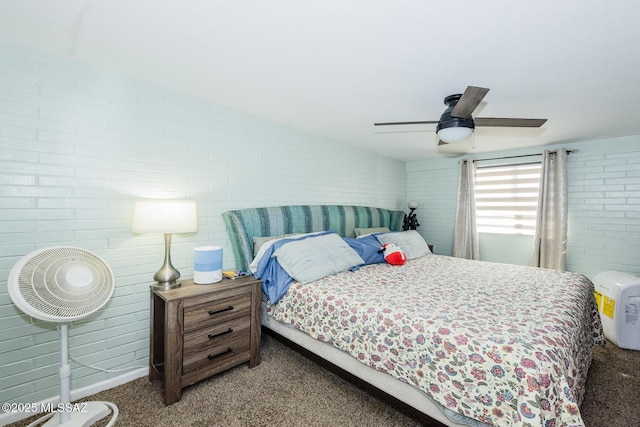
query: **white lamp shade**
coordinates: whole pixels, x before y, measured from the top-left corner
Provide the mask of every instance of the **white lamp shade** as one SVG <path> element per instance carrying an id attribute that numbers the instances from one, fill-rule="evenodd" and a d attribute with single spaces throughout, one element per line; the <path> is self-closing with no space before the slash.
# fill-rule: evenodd
<path id="1" fill-rule="evenodd" d="M 450 127 L 441 129 L 436 133 L 441 141 L 448 143 L 454 143 L 459 142 L 469 137 L 473 132 L 473 128 L 465 127 L 462 126 L 458 127 Z"/>
<path id="2" fill-rule="evenodd" d="M 411 209 L 417 209 L 418 207 L 418 203 L 414 200 L 412 200 L 408 202 L 408 207 Z"/>
<path id="3" fill-rule="evenodd" d="M 195 201 L 185 200 L 172 200 L 148 199 L 146 200 L 138 200 L 135 205 L 132 228 L 133 233 L 187 233 L 197 231 L 197 209 Z"/>

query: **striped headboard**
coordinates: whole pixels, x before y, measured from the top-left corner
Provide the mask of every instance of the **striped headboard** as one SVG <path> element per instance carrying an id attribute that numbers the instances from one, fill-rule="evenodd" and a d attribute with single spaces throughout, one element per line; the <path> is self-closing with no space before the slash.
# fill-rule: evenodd
<path id="1" fill-rule="evenodd" d="M 290 206 L 239 209 L 222 213 L 230 238 L 236 262 L 236 268 L 246 272 L 253 258 L 253 238 L 273 236 L 294 233 L 304 233 L 331 230 L 345 237 L 354 237 L 354 228 L 388 227 L 392 231 L 401 231 L 405 212 L 379 208 L 341 205 L 296 205 Z"/>

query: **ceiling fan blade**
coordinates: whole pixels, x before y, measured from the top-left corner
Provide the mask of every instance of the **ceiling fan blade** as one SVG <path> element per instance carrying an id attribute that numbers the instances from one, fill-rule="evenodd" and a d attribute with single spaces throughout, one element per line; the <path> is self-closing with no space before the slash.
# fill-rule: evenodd
<path id="1" fill-rule="evenodd" d="M 476 126 L 503 127 L 539 127 L 543 125 L 548 119 L 539 119 L 517 118 L 475 118 L 474 121 Z"/>
<path id="2" fill-rule="evenodd" d="M 489 90 L 488 88 L 477 87 L 473 86 L 467 86 L 462 96 L 453 109 L 450 114 L 452 117 L 467 118 L 471 118 L 472 114 Z"/>
<path id="3" fill-rule="evenodd" d="M 450 144 L 441 140 L 438 140 L 438 144 L 436 145 L 440 146 L 447 145 Z"/>
<path id="4" fill-rule="evenodd" d="M 398 125 L 406 125 L 427 124 L 436 124 L 439 122 L 437 121 L 406 121 L 404 122 L 382 122 L 374 123 L 374 126 L 379 126 Z"/>

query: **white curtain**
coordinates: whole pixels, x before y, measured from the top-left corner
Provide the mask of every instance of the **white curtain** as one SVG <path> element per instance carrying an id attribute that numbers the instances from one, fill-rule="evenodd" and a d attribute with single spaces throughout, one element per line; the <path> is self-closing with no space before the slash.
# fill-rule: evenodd
<path id="1" fill-rule="evenodd" d="M 543 152 L 535 238 L 534 243 L 534 252 L 533 265 L 540 267 L 565 271 L 567 234 L 568 189 L 567 170 L 567 149 L 560 149 L 554 152 L 546 150 Z"/>
<path id="2" fill-rule="evenodd" d="M 476 225 L 475 194 L 475 176 L 476 166 L 474 161 L 463 161 L 461 164 L 456 213 L 454 228 L 453 256 L 466 259 L 479 260 L 479 243 Z"/>

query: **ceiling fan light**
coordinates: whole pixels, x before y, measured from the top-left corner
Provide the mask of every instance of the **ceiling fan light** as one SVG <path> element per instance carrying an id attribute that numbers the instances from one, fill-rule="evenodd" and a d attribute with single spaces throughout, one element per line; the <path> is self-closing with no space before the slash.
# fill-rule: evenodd
<path id="1" fill-rule="evenodd" d="M 474 128 L 459 126 L 461 127 L 451 127 L 439 129 L 437 133 L 439 139 L 447 143 L 454 143 L 462 141 L 470 137 L 473 132 Z"/>

